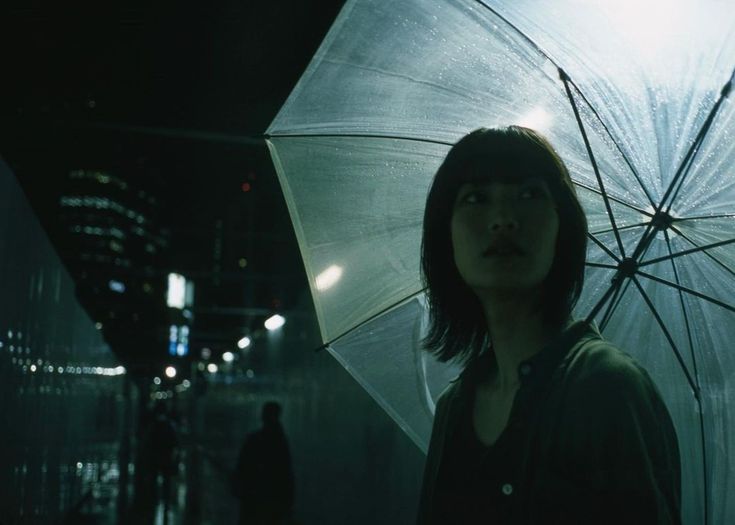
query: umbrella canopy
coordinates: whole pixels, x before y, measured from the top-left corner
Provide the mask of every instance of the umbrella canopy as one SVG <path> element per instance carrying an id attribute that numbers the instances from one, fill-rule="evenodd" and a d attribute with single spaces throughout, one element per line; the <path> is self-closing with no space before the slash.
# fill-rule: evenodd
<path id="1" fill-rule="evenodd" d="M 567 164 L 588 217 L 590 229 L 585 288 L 573 316 L 595 319 L 605 337 L 632 355 L 649 371 L 667 403 L 679 436 L 682 459 L 683 515 L 686 523 L 735 523 L 735 355 L 729 344 L 735 337 L 735 108 L 729 93 L 735 65 L 735 4 L 721 1 L 592 1 L 349 0 L 303 76 L 267 132 L 270 150 L 286 197 L 306 267 L 324 342 L 332 353 L 374 397 L 421 448 L 428 447 L 434 399 L 458 369 L 435 362 L 420 350 L 426 315 L 419 266 L 423 206 L 432 177 L 451 145 L 473 128 L 519 124 L 539 130 L 549 138 Z"/>

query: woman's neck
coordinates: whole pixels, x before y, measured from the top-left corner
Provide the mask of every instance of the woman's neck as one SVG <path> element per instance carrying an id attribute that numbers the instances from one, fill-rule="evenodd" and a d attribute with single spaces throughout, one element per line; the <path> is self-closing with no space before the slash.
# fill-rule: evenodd
<path id="1" fill-rule="evenodd" d="M 489 380 L 496 391 L 501 394 L 515 392 L 520 382 L 518 369 L 521 362 L 530 358 L 544 348 L 556 334 L 554 330 L 550 330 L 544 321 L 542 312 L 533 310 L 533 305 L 538 304 L 538 294 L 523 294 L 513 291 L 505 295 L 497 293 L 489 294 L 485 297 L 480 296 L 488 326 L 488 333 L 497 366 L 491 375 Z"/>

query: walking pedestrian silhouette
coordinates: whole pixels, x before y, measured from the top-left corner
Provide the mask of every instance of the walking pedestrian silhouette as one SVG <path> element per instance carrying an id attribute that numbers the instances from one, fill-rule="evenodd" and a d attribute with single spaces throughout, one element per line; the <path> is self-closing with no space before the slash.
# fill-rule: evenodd
<path id="1" fill-rule="evenodd" d="M 281 406 L 276 402 L 271 401 L 264 404 L 262 411 L 262 428 L 247 435 L 241 449 L 235 469 L 232 475 L 232 492 L 240 501 L 239 525 L 273 525 L 286 523 L 291 517 L 294 493 L 294 481 L 288 442 L 280 422 Z"/>

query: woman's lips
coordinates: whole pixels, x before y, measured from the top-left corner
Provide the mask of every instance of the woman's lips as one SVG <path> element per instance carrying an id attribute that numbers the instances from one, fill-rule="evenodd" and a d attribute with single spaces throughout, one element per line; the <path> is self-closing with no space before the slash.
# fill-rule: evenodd
<path id="1" fill-rule="evenodd" d="M 502 257 L 523 255 L 523 251 L 514 242 L 507 240 L 497 241 L 491 244 L 483 253 L 483 257 Z"/>

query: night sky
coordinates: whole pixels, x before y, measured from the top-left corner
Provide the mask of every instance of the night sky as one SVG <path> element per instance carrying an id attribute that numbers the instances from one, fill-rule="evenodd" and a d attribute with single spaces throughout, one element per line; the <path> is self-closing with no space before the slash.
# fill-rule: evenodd
<path id="1" fill-rule="evenodd" d="M 303 2 L 285 0 L 262 2 L 228 1 L 196 6 L 177 2 L 138 2 L 111 9 L 107 3 L 60 8 L 6 7 L 2 16 L 3 95 L 0 99 L 0 154 L 15 173 L 53 242 L 60 242 L 55 218 L 66 175 L 73 169 L 102 169 L 123 174 L 130 183 L 158 197 L 157 220 L 172 236 L 166 265 L 200 281 L 199 306 L 289 310 L 306 291 L 303 267 L 278 183 L 263 142 L 249 140 L 263 133 L 294 86 L 342 6 L 342 1 Z M 217 292 L 206 291 L 212 265 L 212 231 L 219 220 L 225 231 L 222 275 L 226 285 Z M 243 320 L 199 316 L 216 331 Z M 236 264 L 244 257 L 248 263 L 246 273 Z"/>

